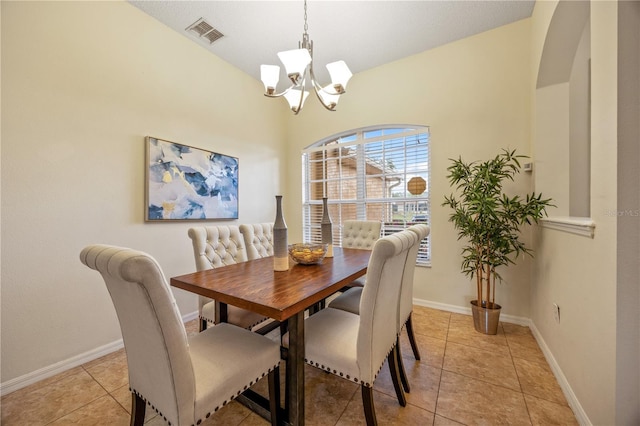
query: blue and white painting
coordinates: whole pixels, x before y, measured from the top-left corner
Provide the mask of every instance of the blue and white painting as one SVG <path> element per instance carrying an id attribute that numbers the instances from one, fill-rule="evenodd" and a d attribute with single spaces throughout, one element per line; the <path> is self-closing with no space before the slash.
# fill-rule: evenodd
<path id="1" fill-rule="evenodd" d="M 164 220 L 238 219 L 238 159 L 233 157 L 154 138 L 147 136 L 147 207 L 146 216 L 147 221 Z"/>

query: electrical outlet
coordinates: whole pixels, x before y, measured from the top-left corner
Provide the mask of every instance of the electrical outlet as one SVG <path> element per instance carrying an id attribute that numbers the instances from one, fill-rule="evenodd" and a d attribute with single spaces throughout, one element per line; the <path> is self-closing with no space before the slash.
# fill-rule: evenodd
<path id="1" fill-rule="evenodd" d="M 554 318 L 557 323 L 560 323 L 560 307 L 555 303 L 553 303 L 553 312 Z"/>

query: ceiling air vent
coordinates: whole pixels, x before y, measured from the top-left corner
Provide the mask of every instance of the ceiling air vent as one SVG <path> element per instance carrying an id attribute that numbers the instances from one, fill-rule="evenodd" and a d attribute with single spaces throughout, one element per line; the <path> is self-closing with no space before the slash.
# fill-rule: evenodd
<path id="1" fill-rule="evenodd" d="M 210 44 L 223 37 L 224 35 L 219 31 L 214 28 L 202 18 L 201 18 L 185 29 L 186 31 L 195 33 L 199 37 L 208 40 Z"/>

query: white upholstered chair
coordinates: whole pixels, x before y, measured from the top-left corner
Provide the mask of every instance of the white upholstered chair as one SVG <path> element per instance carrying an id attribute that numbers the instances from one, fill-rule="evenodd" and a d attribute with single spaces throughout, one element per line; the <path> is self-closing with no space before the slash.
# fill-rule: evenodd
<path id="1" fill-rule="evenodd" d="M 418 238 L 417 243 L 411 248 L 406 260 L 406 264 L 404 268 L 402 288 L 399 303 L 399 314 L 397 326 L 398 337 L 404 328 L 406 328 L 412 350 L 416 360 L 420 360 L 420 355 L 413 329 L 412 319 L 413 299 L 413 287 L 415 267 L 417 256 L 421 241 L 428 236 L 430 230 L 429 226 L 422 224 L 417 224 L 406 229 L 416 234 Z M 352 313 L 358 314 L 360 311 L 360 301 L 362 293 L 362 288 L 358 287 L 354 287 L 345 292 L 332 301 L 329 305 L 330 308 L 345 310 Z M 397 347 L 400 366 L 399 368 L 404 389 L 408 392 L 410 388 L 402 362 L 399 344 Z"/>
<path id="2" fill-rule="evenodd" d="M 272 424 L 276 425 L 279 400 L 279 372 L 280 353 L 279 344 L 257 334 L 229 324 L 221 324 L 189 338 L 186 333 L 178 307 L 160 266 L 152 257 L 145 253 L 125 248 L 103 245 L 92 245 L 83 249 L 80 255 L 81 262 L 102 275 L 114 305 L 121 328 L 127 358 L 130 390 L 132 394 L 131 425 L 142 426 L 147 405 L 170 425 L 197 425 L 267 374 L 268 375 Z"/>
<path id="3" fill-rule="evenodd" d="M 347 220 L 343 222 L 341 247 L 346 248 L 350 248 L 366 250 L 372 250 L 374 244 L 380 237 L 382 223 L 380 221 L 366 220 Z M 361 287 L 364 283 L 365 278 L 363 277 L 353 281 L 341 290 L 345 291 L 350 287 Z"/>
<path id="4" fill-rule="evenodd" d="M 205 270 L 247 261 L 248 259 L 244 241 L 238 226 L 232 225 L 193 227 L 188 230 L 188 235 L 191 239 L 194 252 L 195 262 L 197 271 Z M 244 328 L 251 329 L 269 318 L 253 312 L 233 306 L 227 305 L 227 322 Z M 216 323 L 216 305 L 214 300 L 198 295 L 200 326 L 200 330 L 206 329 L 207 325 Z"/>
<path id="5" fill-rule="evenodd" d="M 367 425 L 377 425 L 373 400 L 373 387 L 376 377 L 387 358 L 389 362 L 389 366 L 397 397 L 401 405 L 406 405 L 406 401 L 400 381 L 397 360 L 397 353 L 394 349 L 397 342 L 397 320 L 399 313 L 399 300 L 402 283 L 402 275 L 410 248 L 416 244 L 418 236 L 414 233 L 406 230 L 379 239 L 374 245 L 368 266 L 366 284 L 362 289 L 360 315 L 329 307 L 318 312 L 305 320 L 305 356 L 307 363 L 351 381 L 360 384 Z"/>
<path id="6" fill-rule="evenodd" d="M 380 237 L 381 227 L 381 221 L 365 220 L 347 220 L 343 222 L 342 235 L 342 247 L 347 248 L 351 248 L 367 250 L 372 250 L 375 243 Z"/>
<path id="7" fill-rule="evenodd" d="M 243 238 L 247 253 L 248 260 L 252 260 L 272 256 L 274 255 L 273 244 L 273 223 L 258 223 L 256 224 L 241 224 L 239 228 Z"/>

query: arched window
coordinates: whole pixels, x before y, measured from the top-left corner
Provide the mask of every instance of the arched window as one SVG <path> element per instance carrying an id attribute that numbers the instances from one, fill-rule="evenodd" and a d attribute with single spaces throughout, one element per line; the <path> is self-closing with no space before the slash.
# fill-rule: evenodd
<path id="1" fill-rule="evenodd" d="M 303 231 L 305 241 L 317 242 L 321 241 L 322 198 L 327 196 L 332 220 L 334 245 L 341 246 L 342 224 L 345 220 L 378 220 L 382 222 L 382 235 L 389 235 L 415 223 L 430 223 L 429 168 L 429 128 L 425 126 L 394 125 L 370 127 L 348 131 L 320 141 L 306 148 L 302 153 L 303 171 Z M 418 255 L 417 265 L 430 265 L 430 241 L 428 236 L 422 243 Z"/>

